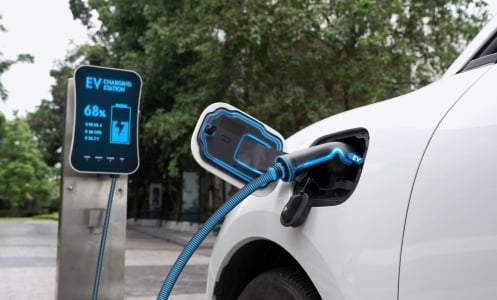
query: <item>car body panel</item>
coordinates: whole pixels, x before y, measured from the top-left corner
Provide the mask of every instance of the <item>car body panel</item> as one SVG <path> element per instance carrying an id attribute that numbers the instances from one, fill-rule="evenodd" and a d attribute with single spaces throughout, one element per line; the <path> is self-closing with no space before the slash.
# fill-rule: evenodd
<path id="1" fill-rule="evenodd" d="M 291 184 L 279 183 L 271 194 L 265 197 L 249 197 L 231 212 L 226 218 L 211 257 L 207 290 L 207 296 L 212 297 L 214 286 L 223 268 L 229 261 L 231 256 L 243 245 L 253 240 L 264 239 L 270 240 L 287 250 L 299 263 L 310 277 L 323 299 L 397 299 L 400 254 L 404 225 L 411 191 L 422 157 L 435 130 L 445 115 L 458 100 L 491 67 L 483 67 L 455 76 L 448 76 L 422 89 L 397 98 L 342 113 L 316 123 L 295 134 L 286 140 L 288 152 L 306 148 L 323 136 L 356 128 L 365 128 L 369 134 L 369 146 L 360 180 L 353 194 L 342 205 L 313 208 L 305 224 L 298 228 L 285 228 L 278 222 L 282 208 L 292 193 Z"/>
<path id="2" fill-rule="evenodd" d="M 457 103 L 440 125 L 427 149 L 416 180 L 406 223 L 399 288 L 400 299 L 491 299 L 497 295 L 497 215 L 497 182 L 494 175 L 497 168 L 497 98 L 494 92 L 497 75 L 497 67 L 493 66 L 491 70 Z"/>

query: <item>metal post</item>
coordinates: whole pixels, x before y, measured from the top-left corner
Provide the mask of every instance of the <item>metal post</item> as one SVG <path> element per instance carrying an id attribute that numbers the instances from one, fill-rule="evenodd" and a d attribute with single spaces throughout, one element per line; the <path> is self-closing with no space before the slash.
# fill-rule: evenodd
<path id="1" fill-rule="evenodd" d="M 72 129 L 74 114 L 74 80 L 69 78 L 66 99 L 65 131 L 63 151 L 60 216 L 58 234 L 56 293 L 56 299 L 91 299 L 104 217 L 112 180 L 106 175 L 81 174 L 73 171 L 69 164 L 69 150 L 71 145 Z M 99 299 L 124 299 L 124 284 L 127 194 L 127 176 L 121 175 L 117 181 L 113 201 L 112 210 L 100 283 L 99 294 Z"/>

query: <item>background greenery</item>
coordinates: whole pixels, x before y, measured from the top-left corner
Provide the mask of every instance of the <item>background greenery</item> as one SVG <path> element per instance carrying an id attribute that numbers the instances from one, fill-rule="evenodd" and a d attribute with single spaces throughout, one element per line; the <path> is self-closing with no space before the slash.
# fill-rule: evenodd
<path id="1" fill-rule="evenodd" d="M 163 182 L 169 207 L 179 207 L 181 192 L 181 175 L 183 171 L 200 171 L 191 156 L 189 146 L 190 136 L 198 116 L 208 104 L 218 101 L 228 102 L 256 117 L 287 136 L 313 122 L 348 109 L 393 97 L 420 87 L 439 77 L 487 20 L 486 3 L 481 0 L 354 0 L 173 0 L 69 0 L 72 15 L 95 33 L 92 43 L 74 49 L 51 73 L 57 82 L 52 88 L 52 99 L 47 99 L 25 120 L 18 120 L 8 126 L 4 119 L 0 126 L 6 134 L 15 130 L 29 131 L 24 122 L 29 124 L 39 150 L 28 157 L 41 159 L 50 169 L 60 162 L 66 81 L 78 65 L 86 63 L 134 70 L 141 74 L 144 83 L 141 102 L 140 141 L 141 169 L 130 177 L 130 199 L 147 199 L 149 182 Z M 49 170 L 10 152 L 2 145 L 0 152 L 0 173 L 9 161 L 16 168 L 14 160 L 32 165 L 32 170 L 25 172 L 50 174 Z M 44 187 L 50 179 L 41 179 L 34 186 L 44 198 L 50 197 Z M 0 185 L 0 195 L 4 196 L 10 183 Z M 16 197 L 25 198 L 28 188 L 21 188 Z"/>

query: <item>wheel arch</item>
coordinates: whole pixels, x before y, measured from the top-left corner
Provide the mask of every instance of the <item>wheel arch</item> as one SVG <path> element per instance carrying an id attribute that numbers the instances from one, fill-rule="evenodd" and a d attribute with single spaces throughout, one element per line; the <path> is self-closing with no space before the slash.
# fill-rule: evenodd
<path id="1" fill-rule="evenodd" d="M 231 257 L 229 261 L 223 268 L 214 288 L 214 295 L 216 300 L 221 300 L 236 299 L 240 294 L 248 283 L 258 275 L 268 270 L 276 268 L 293 266 L 298 268 L 304 275 L 305 273 L 303 268 L 291 254 L 279 245 L 269 240 L 262 239 L 252 241 L 239 248 Z"/>

